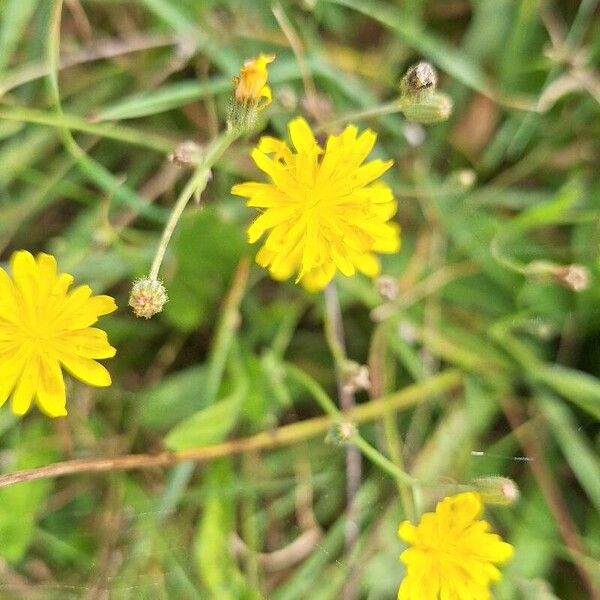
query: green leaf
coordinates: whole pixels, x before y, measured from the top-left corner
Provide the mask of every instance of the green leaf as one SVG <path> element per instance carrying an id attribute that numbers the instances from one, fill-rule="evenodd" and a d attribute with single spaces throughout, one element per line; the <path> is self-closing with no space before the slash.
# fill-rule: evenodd
<path id="1" fill-rule="evenodd" d="M 403 41 L 433 62 L 437 66 L 471 88 L 489 95 L 490 89 L 486 76 L 477 64 L 473 62 L 467 54 L 457 50 L 448 44 L 442 39 L 419 26 L 414 20 L 406 19 L 397 8 L 382 2 L 358 0 L 328 0 L 334 3 L 351 8 L 374 19 L 386 27 L 396 32 Z"/>
<path id="2" fill-rule="evenodd" d="M 201 579 L 210 592 L 210 597 L 222 600 L 257 600 L 262 597 L 248 584 L 239 570 L 235 559 L 232 555 L 229 541 L 234 530 L 235 516 L 235 505 L 231 497 L 220 492 L 231 485 L 235 481 L 230 459 L 224 459 L 207 465 L 203 488 L 209 491 L 209 496 L 205 503 L 194 541 L 194 551 L 196 562 Z"/>
<path id="3" fill-rule="evenodd" d="M 178 422 L 188 417 L 200 408 L 206 405 L 203 395 L 203 391 L 206 378 L 206 366 L 202 365 L 189 368 L 165 377 L 152 389 L 142 391 L 136 394 L 137 399 L 145 408 L 141 411 L 140 422 L 144 427 L 152 429 L 162 429 L 173 426 Z"/>
<path id="4" fill-rule="evenodd" d="M 168 448 L 175 451 L 214 444 L 223 440 L 236 423 L 239 411 L 240 396 L 237 392 L 228 398 L 220 401 L 196 413 L 172 429 L 167 435 L 164 441 Z"/>
<path id="5" fill-rule="evenodd" d="M 567 461 L 598 512 L 600 513 L 600 462 L 597 455 L 579 432 L 571 411 L 562 403 L 548 396 L 544 396 L 537 401 L 547 419 Z"/>
<path id="6" fill-rule="evenodd" d="M 24 31 L 40 0 L 7 0 L 0 7 L 2 14 L 0 33 L 0 73 L 4 70 L 10 59 L 12 54 L 22 40 Z"/>
<path id="7" fill-rule="evenodd" d="M 534 375 L 537 380 L 543 382 L 556 392 L 563 396 L 594 416 L 600 419 L 600 381 L 595 377 L 583 372 L 556 364 L 551 365 L 544 365 L 535 369 Z"/>
<path id="8" fill-rule="evenodd" d="M 17 484 L 0 489 L 0 556 L 11 563 L 18 564 L 23 558 L 32 540 L 39 510 L 52 490 L 53 481 L 48 479 Z M 23 426 L 21 433 L 11 446 L 15 448 L 16 460 L 10 470 L 17 470 L 46 465 L 56 459 L 58 455 L 55 449 L 55 444 L 46 421 L 35 421 Z"/>
<path id="9" fill-rule="evenodd" d="M 232 222 L 228 222 L 219 217 L 214 209 L 208 208 L 188 216 L 180 225 L 178 235 L 174 244 L 177 258 L 177 268 L 175 277 L 168 285 L 170 299 L 164 310 L 165 317 L 181 330 L 194 330 L 212 318 L 217 310 L 217 306 L 231 280 L 232 275 L 241 255 L 250 251 L 241 227 Z"/>

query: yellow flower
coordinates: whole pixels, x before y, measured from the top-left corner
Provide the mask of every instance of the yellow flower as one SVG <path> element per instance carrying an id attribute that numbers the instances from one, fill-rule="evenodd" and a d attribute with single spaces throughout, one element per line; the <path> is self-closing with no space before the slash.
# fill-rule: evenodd
<path id="1" fill-rule="evenodd" d="M 57 273 L 57 263 L 53 256 L 41 252 L 35 259 L 28 251 L 16 251 L 10 259 L 12 278 L 0 267 L 0 406 L 11 396 L 12 411 L 18 415 L 25 414 L 34 398 L 43 412 L 52 417 L 66 415 L 66 392 L 61 366 L 75 377 L 93 386 L 108 386 L 112 382 L 108 371 L 94 359 L 114 357 L 116 350 L 108 343 L 106 332 L 89 326 L 96 322 L 99 316 L 113 312 L 117 308 L 113 298 L 103 295 L 93 296 L 90 286 L 81 285 L 68 292 L 74 278 L 66 273 Z"/>
<path id="2" fill-rule="evenodd" d="M 297 279 L 310 291 L 321 290 L 332 280 L 337 269 L 346 276 L 353 276 L 357 270 L 370 277 L 378 276 L 381 264 L 373 252 L 392 253 L 400 249 L 399 225 L 387 221 L 396 213 L 396 203 L 389 187 L 381 182 L 372 183 L 391 167 L 393 161 L 374 160 L 362 165 L 375 144 L 376 134 L 368 129 L 357 137 L 358 129 L 351 124 L 339 135 L 330 135 L 323 152 L 305 119 L 295 118 L 287 126 L 295 152 L 284 141 L 264 136 L 252 153 L 253 160 L 271 179 L 271 183 L 247 182 L 233 186 L 232 193 L 249 199 L 248 206 L 263 209 L 262 214 L 248 228 L 249 241 L 254 244 L 264 233 L 269 232 L 256 258 L 259 265 L 268 268 L 273 278 L 284 281 L 297 272 Z"/>
<path id="3" fill-rule="evenodd" d="M 266 85 L 268 77 L 267 65 L 275 60 L 275 55 L 262 53 L 257 57 L 246 61 L 240 71 L 240 75 L 233 78 L 235 87 L 235 98 L 237 102 L 255 104 L 254 109 L 261 109 L 270 104 L 272 98 L 271 89 Z M 264 98 L 264 102 L 259 105 L 260 98 Z"/>
<path id="4" fill-rule="evenodd" d="M 437 504 L 435 513 L 425 513 L 416 527 L 407 521 L 400 524 L 398 536 L 412 546 L 401 554 L 400 559 L 406 566 L 406 575 L 401 584 L 398 594 L 398 600 L 487 600 L 491 598 L 489 588 L 491 583 L 500 579 L 501 575 L 495 564 L 505 563 L 513 555 L 513 547 L 495 534 L 489 532 L 489 524 L 483 520 L 478 520 L 484 507 L 478 493 L 467 492 L 446 498 Z"/>

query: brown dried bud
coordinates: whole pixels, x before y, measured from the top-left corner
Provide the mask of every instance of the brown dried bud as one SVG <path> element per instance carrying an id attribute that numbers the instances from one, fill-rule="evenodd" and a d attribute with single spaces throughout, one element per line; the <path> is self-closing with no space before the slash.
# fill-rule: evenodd
<path id="1" fill-rule="evenodd" d="M 162 311 L 164 304 L 169 300 L 164 285 L 160 281 L 146 277 L 135 281 L 130 292 L 129 303 L 137 317 L 142 317 L 148 319 L 154 315 Z"/>
<path id="2" fill-rule="evenodd" d="M 174 151 L 167 156 L 168 160 L 180 167 L 195 166 L 199 163 L 203 156 L 203 150 L 201 146 L 192 141 L 185 141 L 179 144 L 178 144 Z"/>
<path id="3" fill-rule="evenodd" d="M 376 281 L 375 285 L 378 293 L 384 299 L 388 301 L 393 301 L 397 299 L 399 292 L 399 287 L 397 279 L 393 277 L 389 276 L 380 276 Z"/>
<path id="4" fill-rule="evenodd" d="M 430 64 L 426 62 L 421 62 L 412 66 L 408 69 L 401 82 L 401 91 L 405 94 L 416 94 L 428 90 L 432 91 L 436 89 L 438 80 L 437 73 L 434 67 Z"/>
<path id="5" fill-rule="evenodd" d="M 559 265 L 546 261 L 539 260 L 529 263 L 524 270 L 525 275 L 535 277 L 541 280 L 550 280 L 576 292 L 580 292 L 586 290 L 590 284 L 590 276 L 589 271 L 585 266 L 577 264 L 565 265 Z"/>
<path id="6" fill-rule="evenodd" d="M 580 292 L 585 290 L 589 287 L 590 281 L 590 277 L 588 269 L 582 265 L 572 264 L 556 270 L 554 274 L 553 273 L 556 282 L 576 292 Z"/>

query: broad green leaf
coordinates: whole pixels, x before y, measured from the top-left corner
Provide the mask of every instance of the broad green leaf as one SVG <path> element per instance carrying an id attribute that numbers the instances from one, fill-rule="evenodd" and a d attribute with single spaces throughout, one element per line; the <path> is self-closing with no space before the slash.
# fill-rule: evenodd
<path id="1" fill-rule="evenodd" d="M 234 531 L 235 515 L 235 505 L 231 497 L 221 493 L 222 489 L 232 485 L 235 477 L 230 459 L 223 459 L 206 466 L 203 487 L 211 492 L 204 504 L 194 542 L 194 552 L 196 564 L 203 583 L 210 592 L 210 597 L 222 600 L 259 600 L 260 595 L 252 589 L 238 568 L 236 560 L 232 554 L 230 540 Z"/>
<path id="2" fill-rule="evenodd" d="M 54 483 L 50 478 L 0 488 L 0 556 L 11 563 L 18 564 L 23 558 L 32 540 L 39 511 L 52 489 Z M 13 445 L 16 459 L 10 470 L 19 470 L 49 464 L 59 456 L 47 421 L 34 421 L 23 426 L 20 435 L 13 436 Z"/>
<path id="3" fill-rule="evenodd" d="M 218 305 L 230 282 L 232 274 L 242 255 L 251 251 L 245 239 L 242 226 L 222 219 L 213 208 L 206 208 L 184 218 L 180 224 L 174 246 L 177 262 L 175 277 L 168 284 L 170 300 L 165 307 L 164 315 L 173 324 L 183 330 L 195 329 L 213 318 L 218 309 Z"/>
<path id="4" fill-rule="evenodd" d="M 165 438 L 164 442 L 169 449 L 174 451 L 214 444 L 223 440 L 235 425 L 239 413 L 240 399 L 237 393 L 230 397 L 220 401 L 196 413 L 172 429 Z"/>
<path id="5" fill-rule="evenodd" d="M 140 411 L 140 421 L 143 426 L 150 429 L 162 429 L 174 426 L 177 422 L 187 418 L 201 408 L 207 404 L 202 393 L 206 378 L 206 365 L 198 365 L 164 377 L 154 388 L 143 390 L 136 394 L 137 402 L 142 403 L 144 408 Z"/>

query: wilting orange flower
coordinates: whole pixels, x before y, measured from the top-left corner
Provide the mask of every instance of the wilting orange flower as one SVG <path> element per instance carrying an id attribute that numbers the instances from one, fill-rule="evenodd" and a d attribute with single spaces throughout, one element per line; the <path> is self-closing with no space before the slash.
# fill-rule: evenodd
<path id="1" fill-rule="evenodd" d="M 94 359 L 112 358 L 116 351 L 108 342 L 106 332 L 90 326 L 102 315 L 109 314 L 117 308 L 113 298 L 103 295 L 93 296 L 90 286 L 81 285 L 68 292 L 74 277 L 65 273 L 58 273 L 56 259 L 50 255 L 41 252 L 35 259 L 28 251 L 16 251 L 10 259 L 12 277 L 0 267 L 0 406 L 10 397 L 12 410 L 17 416 L 26 413 L 32 401 L 36 400 L 41 410 L 51 417 L 66 415 L 66 391 L 61 367 L 85 383 L 95 386 L 108 386 L 111 382 L 110 373 Z"/>
<path id="2" fill-rule="evenodd" d="M 398 600 L 490 600 L 490 584 L 500 579 L 501 573 L 495 565 L 505 563 L 513 555 L 513 547 L 495 534 L 489 532 L 489 523 L 479 519 L 483 510 L 481 498 L 478 493 L 468 492 L 446 498 L 438 503 L 435 512 L 425 513 L 417 526 L 407 521 L 400 523 L 399 536 L 411 546 L 401 554 L 400 559 L 406 566 L 406 574 L 399 588 Z"/>
<path id="3" fill-rule="evenodd" d="M 378 276 L 381 265 L 375 253 L 395 253 L 400 247 L 399 226 L 390 220 L 396 212 L 396 204 L 389 186 L 376 180 L 391 167 L 393 161 L 375 160 L 362 164 L 374 146 L 377 135 L 369 129 L 359 135 L 356 127 L 350 124 L 340 135 L 330 135 L 324 149 L 318 144 L 307 122 L 300 117 L 289 122 L 288 128 L 294 151 L 282 140 L 265 136 L 251 154 L 256 165 L 270 177 L 271 183 L 247 182 L 232 186 L 232 193 L 247 198 L 248 206 L 262 208 L 262 213 L 248 228 L 249 241 L 253 243 L 266 234 L 266 238 L 256 258 L 258 264 L 268 269 L 275 280 L 286 280 L 297 271 L 297 279 L 310 291 L 320 291 L 331 281 L 337 270 L 347 276 L 353 276 L 357 270 L 370 277 Z"/>
<path id="4" fill-rule="evenodd" d="M 255 103 L 255 109 L 262 109 L 271 103 L 272 97 L 270 86 L 266 85 L 268 77 L 267 65 L 271 63 L 275 60 L 275 54 L 265 54 L 261 53 L 255 58 L 246 61 L 240 71 L 240 75 L 233 78 L 235 87 L 235 101 L 242 103 Z M 261 98 L 265 100 L 261 103 L 259 102 Z"/>

